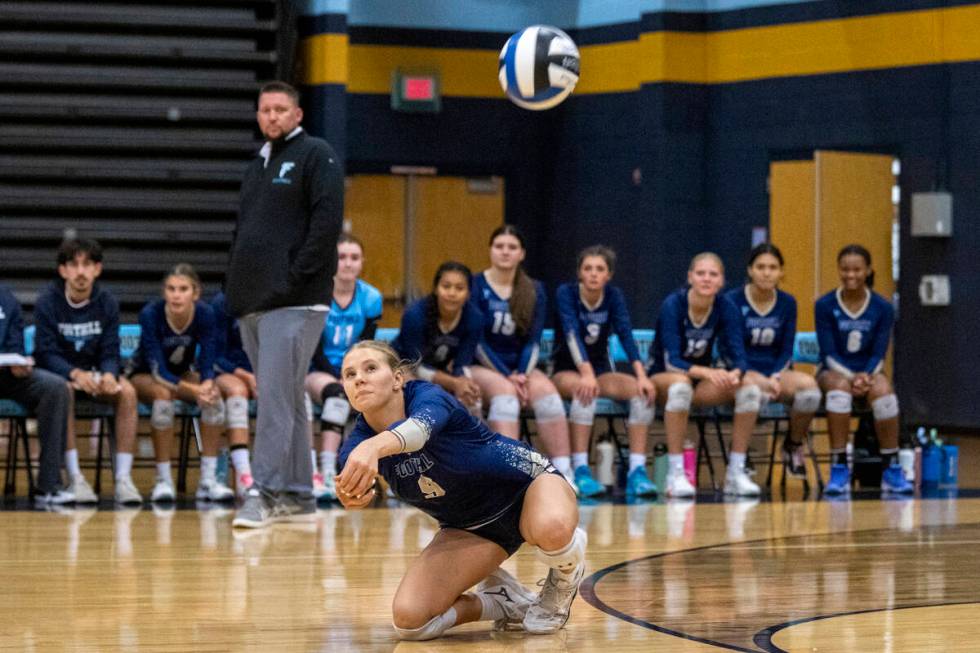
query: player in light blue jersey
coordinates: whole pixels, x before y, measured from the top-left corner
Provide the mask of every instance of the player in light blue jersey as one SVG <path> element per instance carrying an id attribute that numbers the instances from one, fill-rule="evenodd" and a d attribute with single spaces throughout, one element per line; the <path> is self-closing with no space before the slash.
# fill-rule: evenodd
<path id="1" fill-rule="evenodd" d="M 521 627 L 532 634 L 554 633 L 564 626 L 585 569 L 586 532 L 577 527 L 578 513 L 574 492 L 544 457 L 525 444 L 491 431 L 446 391 L 427 381 L 408 381 L 395 351 L 382 342 L 366 341 L 353 346 L 343 361 L 343 385 L 354 407 L 361 413 L 339 459 L 343 470 L 336 480 L 340 500 L 348 509 L 364 507 L 374 499 L 376 478 L 380 473 L 397 497 L 439 521 L 440 529 L 404 575 L 392 603 L 393 624 L 399 640 L 435 639 L 454 626 L 475 621 L 494 621 L 499 626 Z M 536 557 L 550 568 L 538 597 L 499 566 L 525 542 L 536 547 Z"/>
<path id="2" fill-rule="evenodd" d="M 724 284 L 724 265 L 716 254 L 704 251 L 693 258 L 688 271 L 688 285 L 666 297 L 658 317 L 652 359 L 652 379 L 665 408 L 664 417 L 669 459 L 666 493 L 668 497 L 693 498 L 697 491 L 686 477 L 683 466 L 683 446 L 691 406 L 713 406 L 732 403 L 734 408 L 732 441 L 724 493 L 743 496 L 757 496 L 761 491 L 745 471 L 746 453 L 761 405 L 761 390 L 757 385 L 744 383 L 743 376 L 748 366 L 743 344 L 741 319 L 736 307 L 719 293 Z M 716 361 L 713 353 L 716 340 L 721 358 Z M 716 367 L 717 362 L 725 367 Z"/>
<path id="3" fill-rule="evenodd" d="M 383 298 L 379 290 L 359 278 L 363 268 L 364 252 L 362 242 L 350 234 L 341 234 L 337 244 L 338 260 L 329 312 L 305 383 L 306 393 L 323 406 L 311 453 L 313 468 L 313 493 L 318 501 L 334 501 L 336 497 L 333 481 L 336 471 L 336 458 L 344 429 L 350 415 L 350 405 L 341 385 L 339 368 L 344 356 L 351 346 L 358 341 L 373 338 L 382 314 Z"/>
<path id="4" fill-rule="evenodd" d="M 826 488 L 827 494 L 846 494 L 850 487 L 850 473 L 846 458 L 846 445 L 849 434 L 853 398 L 865 399 L 872 407 L 883 464 L 881 490 L 908 493 L 914 489 L 904 476 L 898 457 L 899 405 L 891 383 L 883 371 L 894 319 L 894 310 L 888 301 L 871 290 L 874 277 L 870 253 L 862 245 L 852 244 L 840 250 L 837 260 L 841 286 L 817 300 L 815 308 L 816 331 L 820 348 L 821 366 L 817 379 L 826 396 L 827 421 L 831 447 L 831 478 Z"/>
<path id="5" fill-rule="evenodd" d="M 483 329 L 483 317 L 469 300 L 472 273 L 468 267 L 455 261 L 445 261 L 438 269 L 434 277 L 432 292 L 407 308 L 403 314 L 399 333 L 392 346 L 403 358 L 415 364 L 415 375 L 422 379 L 435 383 L 451 393 L 477 416 L 482 416 L 481 388 L 473 381 L 470 370 Z"/>
<path id="6" fill-rule="evenodd" d="M 789 433 L 783 444 L 783 461 L 788 474 L 798 477 L 806 477 L 802 444 L 815 412 L 819 409 L 822 396 L 812 375 L 791 369 L 797 322 L 797 306 L 795 297 L 777 288 L 783 274 L 784 260 L 779 248 L 769 243 L 757 245 L 750 253 L 748 264 L 749 283 L 729 291 L 726 295 L 738 309 L 743 321 L 743 334 L 748 366 L 744 382 L 760 386 L 764 396 L 791 406 Z"/>
<path id="7" fill-rule="evenodd" d="M 152 501 L 174 501 L 176 497 L 171 476 L 171 446 L 174 433 L 175 399 L 197 403 L 201 410 L 201 430 L 202 442 L 200 482 L 195 496 L 200 500 L 229 501 L 234 499 L 234 492 L 216 478 L 217 458 L 220 441 L 225 425 L 225 408 L 220 391 L 215 383 L 215 319 L 211 307 L 200 300 L 201 288 L 199 277 L 191 265 L 182 262 L 166 275 L 163 284 L 163 299 L 150 301 L 140 312 L 139 321 L 141 327 L 139 348 L 134 356 L 134 368 L 131 381 L 141 400 L 152 405 L 150 424 L 156 457 L 157 478 L 151 496 Z"/>
<path id="8" fill-rule="evenodd" d="M 562 474 L 571 480 L 569 435 L 563 402 L 554 384 L 537 366 L 541 335 L 546 315 L 546 295 L 543 285 L 531 279 L 520 265 L 526 256 L 525 238 L 512 225 L 503 225 L 493 232 L 490 239 L 490 268 L 473 276 L 471 300 L 483 315 L 484 325 L 481 341 L 477 348 L 477 364 L 471 368 L 473 378 L 482 390 L 484 402 L 489 404 L 488 420 L 492 430 L 516 439 L 520 434 L 519 420 L 522 407 L 533 407 L 538 432 L 544 444 L 544 448 Z"/>
<path id="9" fill-rule="evenodd" d="M 577 261 L 577 281 L 561 285 L 556 294 L 559 320 L 556 332 L 554 382 L 563 396 L 571 401 L 569 420 L 572 444 L 571 460 L 580 496 L 594 496 L 604 492 L 605 488 L 593 478 L 588 463 L 588 454 L 597 398 L 601 396 L 629 402 L 630 407 L 627 422 L 630 449 L 627 494 L 631 496 L 654 496 L 658 490 L 646 474 L 647 435 L 655 412 L 655 392 L 633 338 L 631 322 L 625 299 L 619 288 L 609 285 L 615 269 L 615 252 L 606 246 L 592 246 L 580 251 Z M 633 371 L 633 376 L 615 371 L 609 348 L 609 337 L 614 332 L 618 335 Z"/>

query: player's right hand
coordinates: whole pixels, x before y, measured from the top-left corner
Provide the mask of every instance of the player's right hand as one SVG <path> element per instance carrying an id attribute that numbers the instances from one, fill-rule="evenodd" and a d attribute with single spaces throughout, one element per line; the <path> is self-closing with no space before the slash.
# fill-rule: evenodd
<path id="1" fill-rule="evenodd" d="M 338 489 L 338 499 L 345 508 L 350 509 L 360 509 L 366 507 L 374 500 L 376 493 L 376 489 L 372 488 L 361 496 L 354 496 Z M 340 475 L 335 477 L 335 483 L 339 486 Z"/>

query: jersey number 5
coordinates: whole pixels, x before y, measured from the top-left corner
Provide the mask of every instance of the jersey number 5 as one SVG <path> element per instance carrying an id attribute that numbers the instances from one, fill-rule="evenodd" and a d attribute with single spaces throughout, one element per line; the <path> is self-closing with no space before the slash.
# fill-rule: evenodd
<path id="1" fill-rule="evenodd" d="M 444 496 L 446 494 L 444 489 L 432 479 L 424 475 L 420 475 L 418 482 L 418 485 L 423 494 L 425 499 L 430 499 Z"/>

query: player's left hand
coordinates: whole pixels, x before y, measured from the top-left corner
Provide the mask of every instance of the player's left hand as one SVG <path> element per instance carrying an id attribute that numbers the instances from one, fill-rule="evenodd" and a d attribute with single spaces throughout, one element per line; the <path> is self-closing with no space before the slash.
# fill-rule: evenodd
<path id="1" fill-rule="evenodd" d="M 118 394 L 121 389 L 121 387 L 116 378 L 112 373 L 103 373 L 101 376 L 99 386 L 99 393 L 102 395 L 108 395 L 112 396 Z"/>
<path id="2" fill-rule="evenodd" d="M 374 499 L 377 491 L 373 488 L 361 496 L 356 496 L 350 495 L 342 491 L 338 491 L 338 499 L 345 508 L 350 509 L 359 509 L 368 506 Z M 339 485 L 340 476 L 335 476 L 335 483 Z"/>

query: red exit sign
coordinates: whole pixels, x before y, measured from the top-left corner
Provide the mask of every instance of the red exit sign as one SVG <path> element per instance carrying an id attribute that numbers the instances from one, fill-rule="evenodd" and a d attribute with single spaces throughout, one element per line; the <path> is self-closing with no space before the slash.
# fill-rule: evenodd
<path id="1" fill-rule="evenodd" d="M 395 70 L 392 77 L 391 98 L 391 108 L 397 111 L 435 113 L 441 110 L 440 81 L 438 73 L 433 71 L 411 71 Z"/>

